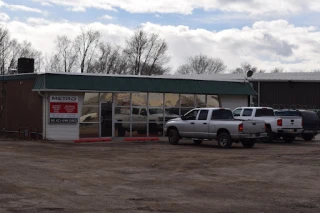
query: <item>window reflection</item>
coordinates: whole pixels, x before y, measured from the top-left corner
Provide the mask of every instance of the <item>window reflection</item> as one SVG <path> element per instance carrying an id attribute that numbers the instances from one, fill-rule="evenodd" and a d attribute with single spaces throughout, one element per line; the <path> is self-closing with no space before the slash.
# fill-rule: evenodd
<path id="1" fill-rule="evenodd" d="M 99 124 L 97 123 L 80 123 L 79 126 L 80 124 L 79 130 L 80 134 L 80 138 L 92 138 L 99 137 Z"/>
<path id="2" fill-rule="evenodd" d="M 183 95 L 179 96 L 181 97 L 181 107 L 193 107 L 195 106 L 194 99 L 195 96 L 193 95 L 185 94 L 187 95 Z"/>
<path id="3" fill-rule="evenodd" d="M 219 98 L 217 95 L 208 95 L 207 98 L 207 107 L 220 107 Z"/>
<path id="4" fill-rule="evenodd" d="M 130 137 L 130 123 L 115 123 L 115 137 Z"/>
<path id="5" fill-rule="evenodd" d="M 130 107 L 115 107 L 114 118 L 115 116 L 115 122 L 130 122 Z"/>
<path id="6" fill-rule="evenodd" d="M 164 103 L 163 104 L 164 99 L 163 98 L 164 94 L 162 93 L 149 93 L 149 106 L 152 107 L 162 107 Z"/>
<path id="7" fill-rule="evenodd" d="M 132 122 L 147 122 L 148 115 L 147 108 L 145 107 L 132 107 Z"/>
<path id="8" fill-rule="evenodd" d="M 195 95 L 196 105 L 196 107 L 206 107 L 206 95 Z"/>
<path id="9" fill-rule="evenodd" d="M 103 102 L 112 102 L 112 93 L 101 93 L 100 97 L 100 101 Z"/>
<path id="10" fill-rule="evenodd" d="M 99 107 L 91 107 L 83 106 L 82 109 L 82 113 L 80 118 L 80 122 L 99 122 Z"/>
<path id="11" fill-rule="evenodd" d="M 98 105 L 99 103 L 99 93 L 85 93 L 83 104 L 84 105 Z"/>
<path id="12" fill-rule="evenodd" d="M 173 115 L 179 116 L 180 114 L 180 108 L 177 108 L 174 107 L 170 108 L 166 108 L 166 113 Z"/>
<path id="13" fill-rule="evenodd" d="M 115 93 L 114 97 L 114 101 L 116 106 L 130 106 L 130 93 Z"/>
<path id="14" fill-rule="evenodd" d="M 132 93 L 132 105 L 135 106 L 147 106 L 147 93 Z"/>
<path id="15" fill-rule="evenodd" d="M 132 123 L 132 137 L 146 137 L 147 135 L 147 123 Z"/>
<path id="16" fill-rule="evenodd" d="M 180 105 L 179 94 L 172 94 L 168 93 L 170 94 L 165 94 L 165 106 L 168 107 L 180 107 Z"/>

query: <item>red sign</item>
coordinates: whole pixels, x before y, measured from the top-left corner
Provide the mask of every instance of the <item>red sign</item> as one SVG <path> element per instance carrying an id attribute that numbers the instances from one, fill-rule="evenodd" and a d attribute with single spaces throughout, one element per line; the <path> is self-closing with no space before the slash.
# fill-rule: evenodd
<path id="1" fill-rule="evenodd" d="M 65 114 L 68 113 L 66 114 L 73 113 L 78 113 L 78 104 L 76 103 L 58 103 L 54 102 L 53 104 L 51 101 L 50 106 L 50 113 L 61 113 Z"/>

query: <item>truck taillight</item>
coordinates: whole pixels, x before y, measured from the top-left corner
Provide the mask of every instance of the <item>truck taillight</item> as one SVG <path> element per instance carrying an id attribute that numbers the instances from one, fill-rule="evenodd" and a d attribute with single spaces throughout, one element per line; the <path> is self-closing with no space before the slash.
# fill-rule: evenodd
<path id="1" fill-rule="evenodd" d="M 278 119 L 277 121 L 277 125 L 280 126 L 282 126 L 282 119 Z"/>
<path id="2" fill-rule="evenodd" d="M 239 124 L 238 129 L 239 132 L 243 132 L 243 124 Z"/>

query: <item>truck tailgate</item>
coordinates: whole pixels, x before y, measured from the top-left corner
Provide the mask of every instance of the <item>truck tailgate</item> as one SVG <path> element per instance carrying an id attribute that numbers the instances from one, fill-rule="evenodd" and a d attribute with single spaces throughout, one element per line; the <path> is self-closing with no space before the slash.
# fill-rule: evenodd
<path id="1" fill-rule="evenodd" d="M 246 133 L 254 134 L 255 133 L 262 133 L 266 131 L 265 128 L 265 122 L 263 121 L 259 121 L 250 120 L 246 121 L 243 121 L 243 132 Z"/>
<path id="2" fill-rule="evenodd" d="M 302 118 L 298 116 L 283 116 L 285 117 L 280 117 L 282 120 L 282 127 L 285 128 L 302 128 Z"/>

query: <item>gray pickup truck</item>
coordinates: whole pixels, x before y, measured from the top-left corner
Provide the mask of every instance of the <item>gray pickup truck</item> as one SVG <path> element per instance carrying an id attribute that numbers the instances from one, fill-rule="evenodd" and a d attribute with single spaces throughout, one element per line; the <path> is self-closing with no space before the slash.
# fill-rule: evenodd
<path id="1" fill-rule="evenodd" d="M 258 139 L 263 139 L 267 137 L 264 121 L 249 121 L 235 120 L 230 109 L 214 108 L 197 108 L 190 111 L 180 118 L 173 119 L 166 123 L 164 130 L 169 139 L 169 143 L 174 145 L 178 144 L 180 139 L 193 139 L 195 144 L 201 144 L 203 140 L 209 140 L 216 139 L 220 148 L 231 148 L 233 142 L 241 142 L 244 147 L 249 148 L 253 147 Z"/>

